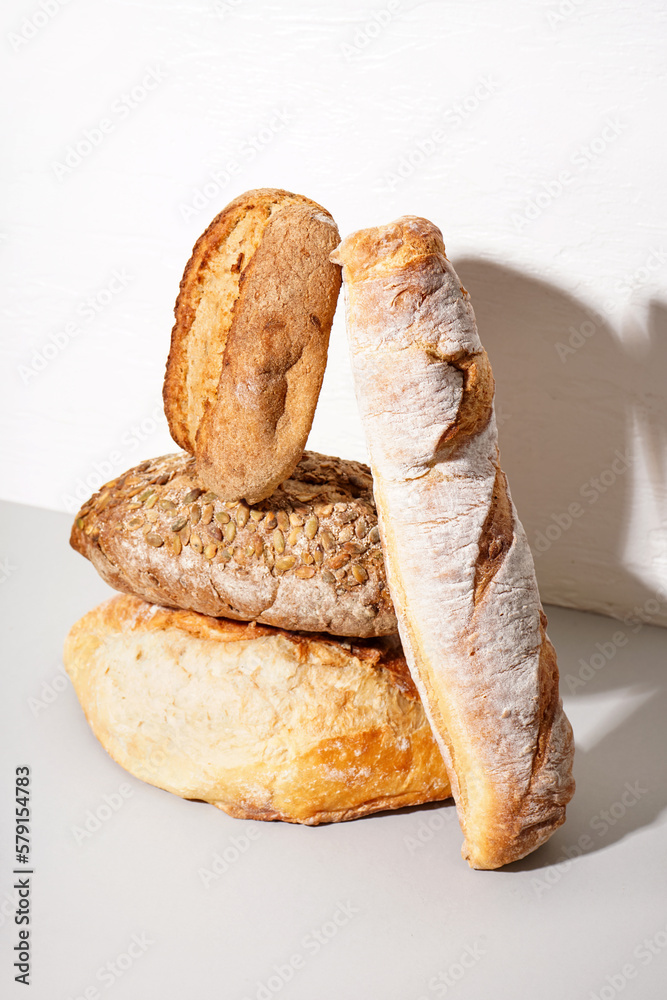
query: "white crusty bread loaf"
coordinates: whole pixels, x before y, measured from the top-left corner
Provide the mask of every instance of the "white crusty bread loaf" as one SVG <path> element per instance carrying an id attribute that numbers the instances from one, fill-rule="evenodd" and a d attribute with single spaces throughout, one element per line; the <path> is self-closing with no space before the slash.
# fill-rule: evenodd
<path id="1" fill-rule="evenodd" d="M 183 797 L 208 801 L 236 817 L 310 824 L 351 819 L 376 811 L 442 799 L 450 795 L 448 776 L 396 637 L 354 643 L 319 635 L 308 636 L 150 605 L 125 594 L 105 603 L 76 622 L 65 643 L 65 666 L 93 731 L 112 758 L 138 778 Z"/>
<path id="2" fill-rule="evenodd" d="M 249 191 L 235 199 L 217 216 L 197 242 L 185 270 L 175 308 L 175 319 L 164 385 L 165 410 L 174 441 L 197 458 L 199 480 L 225 499 L 255 502 L 269 496 L 294 470 L 306 445 L 326 365 L 329 335 L 340 287 L 340 271 L 328 259 L 340 239 L 334 220 L 324 208 L 306 197 L 281 190 L 268 188 Z"/>
<path id="3" fill-rule="evenodd" d="M 356 390 L 368 444 L 386 570 L 407 660 L 447 763 L 464 836 L 463 855 L 474 868 L 493 869 L 523 857 L 548 838 L 565 819 L 565 807 L 575 790 L 572 776 L 573 736 L 559 697 L 556 656 L 546 634 L 531 554 L 499 464 L 491 369 L 479 339 L 470 300 L 447 258 L 440 231 L 426 220 L 408 215 L 387 226 L 357 232 L 345 239 L 331 259 L 343 265 L 348 331 Z"/>
<path id="4" fill-rule="evenodd" d="M 395 633 L 396 620 L 386 582 L 369 469 L 360 463 L 305 452 L 292 476 L 266 500 L 252 506 L 221 501 L 215 493 L 202 489 L 194 475 L 194 459 L 180 453 L 146 461 L 105 486 L 84 505 L 73 523 L 71 545 L 89 559 L 108 585 L 154 603 L 193 610 L 209 615 L 261 622 L 278 627 L 364 637 Z"/>

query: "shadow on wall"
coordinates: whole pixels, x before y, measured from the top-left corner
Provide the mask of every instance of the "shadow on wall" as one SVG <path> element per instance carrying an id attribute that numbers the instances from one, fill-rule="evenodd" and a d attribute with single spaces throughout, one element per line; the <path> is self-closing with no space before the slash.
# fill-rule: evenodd
<path id="1" fill-rule="evenodd" d="M 489 261 L 465 259 L 452 262 L 472 299 L 481 336 L 494 370 L 502 465 L 508 475 L 513 497 L 533 551 L 542 598 L 546 602 L 667 625 L 667 307 L 653 301 L 645 327 L 627 327 L 621 340 L 604 318 L 553 286 Z"/>

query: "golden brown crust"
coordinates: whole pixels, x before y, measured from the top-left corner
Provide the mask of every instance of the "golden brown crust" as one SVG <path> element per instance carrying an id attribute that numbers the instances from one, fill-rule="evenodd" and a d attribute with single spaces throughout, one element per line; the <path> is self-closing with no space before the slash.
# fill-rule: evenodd
<path id="1" fill-rule="evenodd" d="M 423 263 L 427 263 L 437 254 L 445 255 L 445 248 L 441 232 L 426 220 L 415 216 L 407 216 L 382 228 L 382 235 L 378 240 L 378 227 L 355 232 L 345 240 L 344 256 L 337 250 L 332 253 L 331 261 L 345 266 L 347 283 L 351 285 L 361 281 L 372 280 L 385 274 L 407 268 L 418 271 Z M 404 221 L 409 221 L 410 225 L 406 226 Z"/>
<path id="2" fill-rule="evenodd" d="M 385 579 L 370 473 L 367 466 L 306 452 L 294 473 L 269 499 L 252 506 L 221 501 L 216 494 L 203 490 L 194 474 L 194 459 L 180 453 L 142 463 L 105 487 L 85 504 L 73 522 L 71 545 L 91 561 L 105 581 L 116 589 L 132 593 L 154 603 L 186 608 L 208 615 L 256 621 L 284 628 L 365 637 L 396 632 L 396 621 Z"/>
<path id="3" fill-rule="evenodd" d="M 243 218 L 252 214 L 253 218 L 243 235 L 248 243 L 252 242 L 253 228 L 261 229 L 270 213 L 272 203 L 271 196 L 253 197 L 260 192 L 249 191 L 236 198 L 219 213 L 196 242 L 191 256 L 185 268 L 174 310 L 175 318 L 163 389 L 165 411 L 172 436 L 179 446 L 190 453 L 194 452 L 194 436 L 191 432 L 188 410 L 188 394 L 186 389 L 190 365 L 188 335 L 194 323 L 205 289 L 202 277 L 213 269 L 213 262 Z M 210 331 L 212 347 L 217 345 L 220 365 L 225 345 L 230 313 L 237 294 L 240 277 L 239 256 L 229 262 L 228 273 L 219 276 L 220 283 L 224 285 L 219 296 L 218 311 L 223 313 L 220 324 Z M 276 198 L 282 193 L 275 191 Z"/>
<path id="4" fill-rule="evenodd" d="M 240 195 L 214 221 L 196 244 L 181 283 L 163 393 L 167 417 L 173 437 L 182 448 L 197 456 L 200 481 L 230 499 L 256 501 L 268 496 L 295 468 L 305 447 L 326 366 L 329 334 L 340 285 L 340 272 L 328 259 L 340 239 L 333 218 L 319 205 L 304 197 L 275 189 L 261 189 Z"/>
<path id="5" fill-rule="evenodd" d="M 236 817 L 309 824 L 349 819 L 376 811 L 446 798 L 450 793 L 446 772 L 416 691 L 410 684 L 398 641 L 392 638 L 352 644 L 323 635 L 308 636 L 148 605 L 133 596 L 118 596 L 89 613 L 72 628 L 65 647 L 65 665 L 93 731 L 110 755 L 135 776 L 186 798 L 209 801 Z"/>

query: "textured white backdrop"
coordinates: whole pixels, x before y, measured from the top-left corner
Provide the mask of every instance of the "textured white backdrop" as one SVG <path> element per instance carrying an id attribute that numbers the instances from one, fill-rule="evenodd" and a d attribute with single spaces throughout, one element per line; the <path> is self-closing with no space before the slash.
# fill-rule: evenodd
<path id="1" fill-rule="evenodd" d="M 442 227 L 448 251 L 472 297 L 497 378 L 503 460 L 536 557 L 544 599 L 667 623 L 662 588 L 667 588 L 667 365 L 665 125 L 667 5 L 661 0 L 628 4 L 588 0 L 483 2 L 279 3 L 251 0 L 156 2 L 13 0 L 2 7 L 4 160 L 0 253 L 3 259 L 1 497 L 68 511 L 97 484 L 144 458 L 172 448 L 159 405 L 177 284 L 195 239 L 228 200 L 251 186 L 280 186 L 309 195 L 330 208 L 343 233 L 406 213 L 425 214 Z M 325 383 L 309 447 L 361 459 L 365 453 L 353 395 L 340 308 Z"/>

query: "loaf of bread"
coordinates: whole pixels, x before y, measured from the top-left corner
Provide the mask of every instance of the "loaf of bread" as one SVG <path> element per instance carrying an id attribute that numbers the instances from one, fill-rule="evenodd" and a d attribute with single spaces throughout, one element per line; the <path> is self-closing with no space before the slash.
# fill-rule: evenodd
<path id="1" fill-rule="evenodd" d="M 326 365 L 329 335 L 340 286 L 340 271 L 328 259 L 340 239 L 334 220 L 321 206 L 302 196 L 275 189 L 259 189 L 243 193 L 218 215 L 197 242 L 181 282 L 164 385 L 165 410 L 173 438 L 183 449 L 196 456 L 199 481 L 226 500 L 246 499 L 250 504 L 270 496 L 279 484 L 290 477 L 301 457 L 308 437 Z"/>
<path id="2" fill-rule="evenodd" d="M 116 597 L 84 616 L 71 630 L 65 645 L 65 666 L 94 734 L 114 760 L 138 778 L 183 797 L 211 802 L 235 817 L 310 824 L 351 819 L 371 812 L 447 798 L 450 794 L 447 773 L 396 637 L 351 643 L 319 635 L 306 636 L 265 627 L 166 609 L 126 595 Z"/>
<path id="3" fill-rule="evenodd" d="M 215 493 L 202 489 L 194 475 L 194 459 L 180 453 L 144 462 L 104 487 L 84 505 L 74 521 L 71 545 L 89 559 L 109 585 L 154 603 L 193 610 L 209 615 L 257 621 L 277 627 L 363 637 L 395 633 L 396 619 L 386 583 L 369 470 L 365 465 L 306 452 L 293 474 L 269 499 L 252 506 L 221 501 Z"/>
<path id="4" fill-rule="evenodd" d="M 556 655 L 547 635 L 530 550 L 500 467 L 493 402 L 494 384 L 488 360 L 480 342 L 469 298 L 447 258 L 440 231 L 425 219 L 406 216 L 389 225 L 356 233 L 346 239 L 331 258 L 343 265 L 348 329 L 355 384 L 369 449 L 386 570 L 406 657 L 446 761 L 465 839 L 463 853 L 473 868 L 492 869 L 523 857 L 547 839 L 565 820 L 565 807 L 575 790 L 572 775 L 573 737 L 559 697 Z"/>

